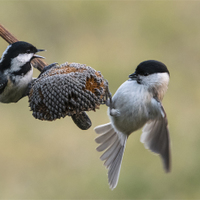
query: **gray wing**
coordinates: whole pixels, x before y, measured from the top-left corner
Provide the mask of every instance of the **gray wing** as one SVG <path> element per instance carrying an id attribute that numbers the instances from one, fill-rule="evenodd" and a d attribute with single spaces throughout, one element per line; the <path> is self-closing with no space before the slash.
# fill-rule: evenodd
<path id="1" fill-rule="evenodd" d="M 166 114 L 163 107 L 159 101 L 161 108 L 160 106 L 161 115 L 163 115 L 159 118 L 153 121 L 148 122 L 144 127 L 143 130 L 140 141 L 145 144 L 145 148 L 152 150 L 151 151 L 160 155 L 162 159 L 164 168 L 166 172 L 170 172 L 171 164 L 170 144 L 170 139 L 168 127 L 168 122 Z M 163 111 L 164 115 L 162 113 Z"/>

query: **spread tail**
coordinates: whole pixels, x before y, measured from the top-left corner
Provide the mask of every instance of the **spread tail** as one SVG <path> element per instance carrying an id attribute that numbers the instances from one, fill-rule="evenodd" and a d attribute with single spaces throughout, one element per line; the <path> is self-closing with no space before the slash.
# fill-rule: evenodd
<path id="1" fill-rule="evenodd" d="M 108 170 L 108 180 L 110 188 L 113 189 L 117 186 L 118 181 L 121 167 L 122 160 L 126 143 L 128 137 L 124 134 L 116 131 L 113 127 L 111 123 L 110 123 L 98 126 L 94 129 L 97 134 L 101 134 L 94 140 L 99 144 L 101 144 L 97 147 L 97 151 L 101 152 L 102 151 L 106 151 L 101 155 L 100 160 L 105 161 L 104 164 Z"/>

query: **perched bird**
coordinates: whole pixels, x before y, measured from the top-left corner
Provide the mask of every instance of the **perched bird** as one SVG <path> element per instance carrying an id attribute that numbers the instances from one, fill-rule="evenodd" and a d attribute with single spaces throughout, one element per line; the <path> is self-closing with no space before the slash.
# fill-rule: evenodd
<path id="1" fill-rule="evenodd" d="M 111 96 L 108 89 L 108 83 L 103 77 L 101 73 L 86 65 L 77 63 L 67 63 L 59 65 L 55 63 L 45 67 L 41 73 L 38 78 L 32 81 L 29 96 L 29 105 L 32 111 L 35 118 L 40 120 L 51 121 L 67 116 L 71 116 L 76 125 L 83 130 L 87 130 L 91 126 L 91 122 L 85 111 L 88 111 L 98 109 L 100 105 L 105 103 L 110 96 Z"/>
<path id="2" fill-rule="evenodd" d="M 144 143 L 145 147 L 155 153 L 159 154 L 162 159 L 165 171 L 170 172 L 170 142 L 167 117 L 161 102 L 167 90 L 169 81 L 169 72 L 166 66 L 161 62 L 153 60 L 148 60 L 139 64 L 133 74 L 129 75 L 129 80 L 125 81 L 118 89 L 114 95 L 108 109 L 108 114 L 110 119 L 110 123 L 98 126 L 94 129 L 97 134 L 101 134 L 94 140 L 101 145 L 97 146 L 97 151 L 105 151 L 100 158 L 108 170 L 108 180 L 111 189 L 114 189 L 117 185 L 119 177 L 123 154 L 128 136 L 133 132 L 144 126 L 142 135 L 141 136 L 141 142 Z"/>
<path id="3" fill-rule="evenodd" d="M 45 51 L 41 49 L 38 49 L 31 44 L 22 41 L 18 41 L 8 46 L 2 55 L 1 59 L 0 60 L 0 102 L 5 103 L 17 102 L 18 101 L 23 97 L 27 95 L 28 95 L 28 86 L 29 84 L 32 80 L 33 69 L 31 65 L 31 60 L 35 58 L 45 58 L 43 57 L 35 54 L 40 51 Z"/>

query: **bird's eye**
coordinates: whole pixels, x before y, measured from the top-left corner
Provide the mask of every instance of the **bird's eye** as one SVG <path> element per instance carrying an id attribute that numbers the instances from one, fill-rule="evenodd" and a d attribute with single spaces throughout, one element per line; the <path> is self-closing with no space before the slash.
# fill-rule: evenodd
<path id="1" fill-rule="evenodd" d="M 144 76 L 148 76 L 150 74 L 146 72 L 145 74 L 144 72 Z"/>
<path id="2" fill-rule="evenodd" d="M 29 50 L 27 50 L 26 53 L 31 53 L 31 51 Z"/>

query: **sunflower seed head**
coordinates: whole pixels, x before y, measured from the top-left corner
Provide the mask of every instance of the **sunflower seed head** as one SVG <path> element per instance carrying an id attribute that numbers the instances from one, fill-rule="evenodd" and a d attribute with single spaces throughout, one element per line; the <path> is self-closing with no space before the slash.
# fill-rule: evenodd
<path id="1" fill-rule="evenodd" d="M 84 111 L 88 111 L 98 109 L 100 105 L 105 103 L 107 99 L 110 95 L 108 88 L 108 82 L 102 77 L 101 73 L 88 66 L 82 64 L 76 63 L 69 63 L 65 63 L 60 65 L 53 65 L 42 72 L 37 79 L 32 82 L 31 88 L 29 94 L 29 106 L 33 112 L 33 116 L 38 119 L 50 121 L 58 119 L 67 115 L 72 116 L 79 114 Z"/>

